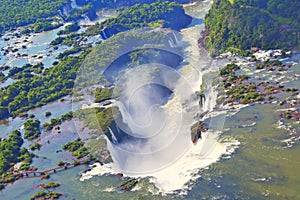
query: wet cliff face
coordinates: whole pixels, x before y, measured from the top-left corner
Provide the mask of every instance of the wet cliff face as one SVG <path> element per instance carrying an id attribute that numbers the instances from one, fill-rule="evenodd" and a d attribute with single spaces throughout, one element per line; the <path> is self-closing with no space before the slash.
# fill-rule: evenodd
<path id="1" fill-rule="evenodd" d="M 126 69 L 130 66 L 142 65 L 150 63 L 156 63 L 174 68 L 175 68 L 181 63 L 182 59 L 180 55 L 170 52 L 162 50 L 156 49 L 144 49 L 143 51 L 139 52 L 139 60 L 133 60 L 131 59 L 131 55 L 136 53 L 136 51 L 130 52 L 121 56 L 107 67 L 104 73 L 104 77 L 110 82 L 113 83 L 115 79 L 122 71 Z M 151 56 L 154 55 L 156 56 Z"/>
<path id="2" fill-rule="evenodd" d="M 123 32 L 129 30 L 129 29 L 121 25 L 114 25 L 110 27 L 106 27 L 101 30 L 100 34 L 103 39 L 107 39 L 111 37 L 111 36 L 116 34 L 120 32 Z"/>
<path id="3" fill-rule="evenodd" d="M 179 7 L 176 7 L 174 11 L 174 12 L 167 14 L 166 18 L 165 16 L 166 23 L 164 24 L 164 28 L 170 28 L 174 30 L 178 31 L 183 28 L 184 28 L 190 24 L 193 18 L 187 15 L 186 15 L 183 9 Z"/>
<path id="4" fill-rule="evenodd" d="M 164 20 L 163 28 L 169 28 L 173 30 L 179 31 L 183 28 L 187 27 L 191 22 L 192 21 L 192 17 L 186 14 L 185 13 L 182 7 L 175 7 L 174 6 L 175 10 L 166 14 L 162 19 L 163 20 Z M 107 39 L 116 34 L 122 32 L 129 30 L 129 28 L 119 24 L 114 24 L 103 28 L 100 33 L 103 39 Z"/>
<path id="5" fill-rule="evenodd" d="M 2 120 L 8 118 L 9 114 L 9 112 L 7 108 L 1 107 L 0 108 L 0 120 Z"/>

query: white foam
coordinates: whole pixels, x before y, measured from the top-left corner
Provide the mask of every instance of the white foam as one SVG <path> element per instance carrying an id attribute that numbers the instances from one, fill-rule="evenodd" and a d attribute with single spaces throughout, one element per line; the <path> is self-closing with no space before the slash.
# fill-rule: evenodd
<path id="1" fill-rule="evenodd" d="M 130 177 L 141 178 L 151 177 L 150 182 L 154 184 L 162 194 L 168 194 L 180 190 L 181 194 L 185 194 L 192 187 L 188 183 L 195 180 L 201 176 L 199 172 L 201 168 L 205 168 L 221 159 L 223 155 L 225 159 L 228 159 L 238 146 L 239 142 L 233 139 L 223 140 L 223 142 L 219 142 L 220 132 L 216 131 L 210 131 L 202 135 L 203 138 L 195 145 L 193 145 L 190 136 L 190 131 L 189 129 L 194 122 L 193 119 L 188 119 L 184 117 L 184 123 L 185 130 L 180 130 L 180 134 L 184 135 L 182 143 L 188 141 L 190 144 L 184 152 L 179 152 L 184 154 L 180 156 L 169 165 L 167 165 L 157 171 L 152 171 L 148 173 L 135 174 L 129 173 Z M 182 78 L 176 86 L 174 98 L 165 105 L 164 108 L 167 113 L 176 113 L 176 106 L 172 106 L 179 102 L 181 98 L 177 98 L 182 92 L 180 83 L 187 81 L 190 87 L 194 92 L 199 90 L 202 83 L 202 78 L 203 74 L 218 70 L 216 66 L 211 64 L 211 60 L 205 58 L 206 55 L 199 55 L 199 50 L 197 42 L 200 35 L 200 29 L 204 28 L 203 24 L 195 27 L 188 28 L 183 30 L 183 41 L 189 43 L 185 50 L 187 57 L 185 58 L 186 64 L 181 69 Z M 126 177 L 127 176 L 126 171 L 120 169 L 118 162 L 107 164 L 102 166 L 99 164 L 90 171 L 82 175 L 81 180 L 85 180 L 97 175 L 102 176 L 106 174 L 117 174 L 122 171 Z M 207 101 L 205 103 L 203 110 L 204 111 L 212 112 L 216 104 L 217 93 L 214 87 L 210 87 L 211 89 L 205 93 Z M 131 161 L 135 161 L 133 157 L 122 158 L 126 160 L 126 168 L 130 164 L 130 170 L 133 167 L 143 167 L 144 163 L 128 162 Z M 108 141 L 108 147 L 113 157 L 121 157 L 115 153 L 117 153 L 117 149 Z M 167 158 L 169 154 L 164 155 L 158 155 L 159 161 L 163 161 L 162 158 Z M 188 102 L 189 107 L 193 106 L 196 100 Z M 177 122 L 173 118 L 177 117 L 173 115 L 168 119 L 172 119 L 171 122 Z M 220 130 L 218 124 L 215 128 Z M 183 144 L 178 143 L 178 147 Z M 138 186 L 133 189 L 138 190 Z M 212 85 L 212 79 L 209 84 Z M 132 166 L 133 163 L 138 166 Z M 216 112 L 213 113 L 217 116 Z M 143 146 L 138 148 L 144 148 Z M 146 162 L 148 165 L 148 159 Z"/>
<path id="2" fill-rule="evenodd" d="M 159 171 L 154 173 L 145 174 L 141 176 L 130 176 L 136 178 L 142 178 L 151 177 L 150 182 L 154 184 L 158 188 L 160 193 L 165 194 L 172 193 L 177 190 L 181 190 L 181 194 L 185 194 L 191 188 L 186 184 L 192 181 L 197 179 L 200 177 L 199 170 L 207 167 L 213 163 L 217 162 L 223 155 L 225 160 L 231 157 L 230 156 L 236 149 L 240 143 L 236 140 L 230 139 L 221 143 L 217 141 L 216 133 L 209 132 L 203 136 L 202 140 L 198 141 L 197 145 L 192 145 L 190 149 L 186 153 L 186 154 L 170 166 Z M 101 166 L 100 164 L 96 163 L 96 167 L 95 167 L 90 171 L 82 175 L 80 180 L 83 181 L 97 175 L 101 176 L 109 174 L 115 174 L 119 173 L 114 163 L 106 164 Z M 136 187 L 135 190 L 139 190 L 139 187 Z"/>

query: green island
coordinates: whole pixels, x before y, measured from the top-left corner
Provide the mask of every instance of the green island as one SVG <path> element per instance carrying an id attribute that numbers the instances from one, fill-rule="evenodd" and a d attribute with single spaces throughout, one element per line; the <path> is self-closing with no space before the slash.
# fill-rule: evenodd
<path id="1" fill-rule="evenodd" d="M 29 65 L 25 65 L 21 68 L 12 68 L 9 76 L 17 77 L 20 80 L 0 91 L 0 106 L 3 107 L 3 113 L 9 110 L 11 117 L 15 117 L 29 110 L 29 109 L 42 106 L 59 99 L 67 95 L 71 94 L 76 73 L 81 65 L 87 54 L 91 51 L 91 47 L 88 46 L 84 48 L 76 46 L 74 48 L 63 53 L 58 56 L 60 60 L 59 63 L 48 69 L 43 69 L 43 65 L 39 64 L 33 66 Z M 92 50 L 95 52 L 100 52 L 105 55 L 98 56 L 102 59 L 101 62 L 109 63 L 117 53 L 113 43 L 119 42 L 119 35 L 106 42 L 101 44 L 94 48 L 99 50 Z M 82 36 L 75 33 L 72 33 L 63 37 L 59 37 L 52 42 L 51 43 L 52 45 L 65 44 L 64 42 L 70 46 L 75 44 L 78 37 L 82 38 Z M 161 15 L 166 12 L 170 15 L 174 12 L 178 12 L 175 10 L 181 8 L 177 3 L 164 3 L 165 9 L 159 14 Z M 151 40 L 156 40 L 160 37 L 165 37 L 161 34 L 157 33 L 156 38 L 151 38 L 155 33 L 150 32 L 147 37 Z M 157 16 L 143 15 L 143 21 L 145 18 L 149 22 L 156 20 Z M 128 8 L 123 14 L 132 15 L 132 9 Z M 158 9 L 160 4 L 153 2 L 152 6 Z M 99 51 L 103 48 L 108 48 L 112 50 L 107 52 Z M 80 56 L 67 56 L 71 54 L 80 53 Z M 176 62 L 177 59 L 173 60 L 168 60 L 164 62 Z M 0 116 L 0 119 L 8 118 L 9 116 Z M 182 9 L 180 15 L 185 15 Z M 131 57 L 127 58 L 131 63 Z M 37 74 L 33 76 L 32 71 Z M 137 55 L 132 58 L 138 58 Z M 111 56 L 107 55 L 108 52 Z M 132 37 L 129 34 L 128 37 Z"/>
<path id="2" fill-rule="evenodd" d="M 31 140 L 35 139 L 39 137 L 41 133 L 40 130 L 40 121 L 38 120 L 33 120 L 31 119 L 27 121 L 24 124 L 24 138 L 30 140 Z"/>
<path id="3" fill-rule="evenodd" d="M 39 187 L 41 187 L 45 189 L 55 188 L 60 186 L 60 184 L 55 182 L 51 182 L 44 184 L 40 184 Z"/>
<path id="4" fill-rule="evenodd" d="M 60 35 L 70 34 L 70 33 L 78 31 L 80 28 L 80 27 L 77 23 L 73 23 L 71 24 L 66 26 L 64 30 L 59 31 L 57 34 Z"/>
<path id="5" fill-rule="evenodd" d="M 137 4 L 128 8 L 120 13 L 116 18 L 112 18 L 108 19 L 101 23 L 97 23 L 93 26 L 89 27 L 85 33 L 87 35 L 95 35 L 100 34 L 101 29 L 105 28 L 108 33 L 107 37 L 109 37 L 109 34 L 115 34 L 119 32 L 134 28 L 151 27 L 153 28 L 158 27 L 162 27 L 171 28 L 175 30 L 179 30 L 184 27 L 188 25 L 191 21 L 191 17 L 187 16 L 184 12 L 182 5 L 174 2 L 155 2 L 151 4 Z M 176 18 L 180 17 L 179 20 Z"/>
<path id="6" fill-rule="evenodd" d="M 285 88 L 285 86 L 279 82 L 273 81 L 253 81 L 251 77 L 244 73 L 238 72 L 242 68 L 235 63 L 231 63 L 226 65 L 225 67 L 220 70 L 220 75 L 225 89 L 225 93 L 227 97 L 225 100 L 225 104 L 247 104 L 264 101 L 272 101 L 275 97 L 273 96 L 281 92 L 292 92 L 294 96 L 298 94 L 298 89 L 294 88 Z M 289 70 L 292 64 L 284 64 L 277 59 L 272 58 L 274 60 L 259 61 L 256 60 L 254 65 L 256 70 L 260 70 L 264 69 L 268 71 L 272 72 L 278 76 L 283 72 Z"/>
<path id="7" fill-rule="evenodd" d="M 88 155 L 89 154 L 87 148 L 84 147 L 84 143 L 82 142 L 80 138 L 77 139 L 73 142 L 69 142 L 62 146 L 64 147 L 61 147 L 65 150 L 67 150 L 73 153 L 71 154 L 78 159 L 82 158 Z"/>
<path id="8" fill-rule="evenodd" d="M 62 123 L 62 122 L 70 120 L 73 118 L 73 112 L 71 111 L 63 115 L 59 118 L 52 118 L 50 121 L 50 123 L 44 123 L 42 127 L 43 127 L 44 131 L 48 131 L 52 130 L 55 126 L 63 124 Z M 46 112 L 45 116 L 47 114 Z"/>
<path id="9" fill-rule="evenodd" d="M 40 191 L 38 192 L 33 196 L 29 199 L 31 200 L 46 199 L 59 199 L 59 197 L 63 194 L 56 192 L 50 192 Z"/>
<path id="10" fill-rule="evenodd" d="M 122 0 L 118 1 L 112 0 L 96 0 L 90 1 L 80 0 L 76 0 L 76 3 L 80 6 L 84 6 L 79 8 L 72 8 L 70 0 L 55 0 L 51 1 L 43 0 L 31 0 L 27 1 L 21 0 L 14 1 L 13 5 L 10 0 L 1 0 L 0 13 L 0 33 L 20 26 L 30 25 L 33 24 L 33 26 L 29 26 L 23 33 L 36 32 L 40 32 L 54 29 L 62 25 L 61 21 L 72 21 L 82 19 L 87 15 L 90 19 L 94 19 L 97 17 L 96 12 L 97 10 L 105 8 L 114 8 L 120 6 L 131 6 L 139 2 L 137 1 L 132 1 Z M 187 3 L 187 0 L 174 0 L 181 3 Z M 155 0 L 149 0 L 145 3 L 151 3 L 155 2 Z M 63 13 L 65 8 L 69 12 Z M 55 24 L 51 23 L 56 20 Z"/>
<path id="11" fill-rule="evenodd" d="M 19 0 L 12 2 L 8 0 L 1 0 L 0 13 L 0 33 L 5 30 L 9 29 L 34 23 L 38 19 L 40 19 L 54 16 L 58 14 L 58 10 L 64 6 L 67 2 L 67 0 L 57 0 L 53 1 L 41 0 L 28 0 L 30 1 Z"/>
<path id="12" fill-rule="evenodd" d="M 205 23 L 206 29 L 200 42 L 203 45 L 209 50 L 212 55 L 216 55 L 227 51 L 238 52 L 252 48 L 268 49 L 287 48 L 292 48 L 296 46 L 300 47 L 300 24 L 299 20 L 300 16 L 299 12 L 300 6 L 298 0 L 246 0 L 214 0 L 212 7 L 205 18 Z"/>
<path id="13" fill-rule="evenodd" d="M 5 185 L 3 184 L 11 183 L 21 177 L 19 177 L 14 175 L 14 171 L 13 166 L 16 164 L 21 162 L 21 164 L 18 169 L 20 171 L 29 169 L 32 162 L 33 154 L 29 152 L 26 148 L 22 147 L 23 143 L 24 142 L 20 132 L 18 131 L 14 131 L 5 139 L 1 139 L 0 148 L 0 174 L 1 178 L 0 181 L 0 185 L 1 189 L 3 189 Z"/>
<path id="14" fill-rule="evenodd" d="M 0 104 L 4 109 L 7 108 L 10 112 L 11 117 L 15 117 L 21 113 L 27 111 L 32 108 L 39 107 L 48 103 L 59 99 L 71 93 L 76 75 L 76 73 L 80 66 L 87 52 L 83 52 L 80 56 L 76 57 L 66 57 L 61 60 L 59 64 L 54 66 L 50 69 L 45 69 L 43 72 L 43 76 L 36 75 L 32 77 L 23 77 L 18 81 L 9 86 L 4 90 L 0 90 Z M 64 81 L 57 81 L 62 80 Z"/>

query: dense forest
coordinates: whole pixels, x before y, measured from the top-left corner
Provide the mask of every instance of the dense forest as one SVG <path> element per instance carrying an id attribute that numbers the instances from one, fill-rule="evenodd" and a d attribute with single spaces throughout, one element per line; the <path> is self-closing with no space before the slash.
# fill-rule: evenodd
<path id="1" fill-rule="evenodd" d="M 58 14 L 59 10 L 65 5 L 68 0 L 51 0 L 53 1 L 45 0 L 13 0 L 15 1 L 7 0 L 0 0 L 0 34 L 4 30 L 14 27 L 21 26 L 29 24 L 34 23 L 39 19 L 53 16 Z"/>
<path id="2" fill-rule="evenodd" d="M 91 50 L 90 47 L 83 48 L 75 46 L 70 50 L 58 55 L 60 62 L 49 69 L 45 69 L 41 63 L 34 65 L 27 64 L 20 68 L 11 68 L 7 77 L 12 77 L 19 80 L 0 91 L 0 120 L 10 116 L 15 117 L 28 111 L 29 109 L 42 106 L 50 102 L 52 102 L 72 93 L 75 78 L 82 63 Z M 166 35 L 159 32 L 150 32 L 142 36 L 133 32 L 128 34 L 119 34 L 107 41 L 102 43 L 95 47 L 93 53 L 85 60 L 85 65 L 91 65 L 93 68 L 87 83 L 91 82 L 97 66 L 101 66 L 102 69 L 110 64 L 116 57 L 122 46 L 129 47 L 125 42 L 129 40 L 122 40 L 123 37 L 128 38 L 132 37 L 132 39 L 138 41 L 143 40 L 157 44 L 162 44 L 169 45 Z M 146 10 L 145 14 L 138 14 L 135 6 L 129 8 L 121 14 L 119 18 L 115 18 L 111 21 L 104 23 L 117 23 L 125 15 L 136 16 L 138 20 L 140 19 L 149 23 L 154 22 L 167 15 L 172 15 L 178 9 L 184 13 L 183 8 L 176 3 L 165 2 L 162 10 L 155 12 L 153 16 L 148 14 L 149 8 L 154 8 L 160 10 L 157 2 L 149 5 L 143 5 L 140 10 Z M 163 63 L 167 63 L 171 66 L 177 66 L 181 58 L 173 55 L 167 52 L 151 50 L 147 50 L 149 54 L 158 55 L 151 59 L 156 59 Z M 137 62 L 142 63 L 147 61 L 139 60 L 137 55 L 146 52 L 133 51 L 135 50 L 132 45 L 131 52 L 123 56 L 119 61 L 112 64 L 111 68 L 123 66 L 126 66 L 133 62 Z M 52 45 L 65 44 L 71 46 L 75 44 L 78 34 L 72 33 L 68 35 L 58 38 L 51 43 Z M 66 33 L 74 31 L 71 25 L 62 32 Z M 76 52 L 81 52 L 80 56 L 67 56 Z M 96 53 L 97 53 L 96 59 L 88 59 Z M 93 65 L 97 61 L 96 67 Z M 136 44 L 138 46 L 143 44 Z M 171 59 L 165 59 L 167 57 Z M 86 63 L 91 62 L 91 64 Z"/>
<path id="3" fill-rule="evenodd" d="M 0 176 L 1 178 L 6 177 L 6 174 L 9 169 L 15 164 L 23 160 L 23 164 L 20 166 L 20 170 L 24 169 L 29 167 L 32 161 L 32 159 L 33 155 L 25 148 L 21 148 L 21 145 L 22 147 L 24 141 L 19 131 L 15 130 L 8 137 L 8 138 L 0 140 Z M 4 179 L 1 179 L 0 184 L 15 181 L 8 178 Z"/>
<path id="4" fill-rule="evenodd" d="M 264 49 L 287 48 L 295 47 L 300 45 L 300 1 L 298 0 L 229 0 L 214 0 L 213 5 L 205 19 L 205 23 L 207 31 L 205 35 L 204 43 L 212 54 L 217 54 L 226 51 L 237 51 L 256 47 Z"/>
<path id="5" fill-rule="evenodd" d="M 0 107 L 3 113 L 7 113 L 7 108 L 10 112 L 10 115 L 14 117 L 23 112 L 27 111 L 31 108 L 37 107 L 41 106 L 58 99 L 71 93 L 72 91 L 74 79 L 76 78 L 76 74 L 87 52 L 83 52 L 79 57 L 66 57 L 62 59 L 59 64 L 54 66 L 50 69 L 44 70 L 42 76 L 37 75 L 33 76 L 24 76 L 18 81 L 9 86 L 4 90 L 0 90 Z M 2 115 L 2 118 L 6 118 L 8 116 Z"/>
<path id="6" fill-rule="evenodd" d="M 104 7 L 117 8 L 115 7 L 126 6 L 131 6 L 138 3 L 149 4 L 158 1 L 163 2 L 163 0 L 76 0 L 77 5 L 82 6 L 84 6 L 90 4 L 99 9 Z M 169 0 L 170 2 L 187 3 L 190 1 L 188 0 Z"/>
<path id="7" fill-rule="evenodd" d="M 22 26 L 30 24 L 39 23 L 35 25 L 35 29 L 43 31 L 44 30 L 48 30 L 52 28 L 53 24 L 49 24 L 45 19 L 50 17 L 59 16 L 63 18 L 63 20 L 70 21 L 78 20 L 79 19 L 83 19 L 82 15 L 87 15 L 91 19 L 95 19 L 97 10 L 105 8 L 115 8 L 121 6 L 131 6 L 137 3 L 145 3 L 149 4 L 157 1 L 157 0 L 103 0 L 76 0 L 77 5 L 82 6 L 81 8 L 71 8 L 71 0 L 16 0 L 12 1 L 8 0 L 0 0 L 0 33 L 11 28 L 15 28 L 19 26 Z M 190 0 L 169 0 L 181 3 L 188 3 Z"/>
<path id="8" fill-rule="evenodd" d="M 133 28 L 150 27 L 162 27 L 171 28 L 175 30 L 179 30 L 184 27 L 188 25 L 192 20 L 190 16 L 186 15 L 181 5 L 177 3 L 173 2 L 166 1 L 164 2 L 156 2 L 149 4 L 137 4 L 130 7 L 121 12 L 117 17 L 108 19 L 100 24 L 98 23 L 93 26 L 89 27 L 86 32 L 87 35 L 96 35 L 100 33 L 100 29 L 106 28 L 105 32 L 108 37 L 113 34 L 126 30 Z"/>

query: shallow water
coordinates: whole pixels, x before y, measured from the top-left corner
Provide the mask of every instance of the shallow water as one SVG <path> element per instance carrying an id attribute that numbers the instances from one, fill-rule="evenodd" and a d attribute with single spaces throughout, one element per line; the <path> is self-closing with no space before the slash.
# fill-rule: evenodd
<path id="1" fill-rule="evenodd" d="M 300 179 L 300 175 L 298 169 L 300 165 L 300 161 L 299 157 L 300 149 L 299 144 L 292 148 L 283 148 L 279 138 L 282 137 L 287 137 L 288 133 L 283 130 L 277 129 L 274 125 L 277 119 L 274 119 L 274 110 L 278 107 L 275 105 L 256 105 L 242 109 L 238 114 L 226 118 L 225 128 L 231 129 L 223 133 L 223 137 L 236 137 L 241 143 L 240 147 L 236 153 L 232 158 L 212 165 L 209 169 L 203 170 L 203 177 L 197 183 L 195 187 L 190 193 L 188 197 L 192 199 L 196 197 L 204 197 L 209 199 L 213 197 L 218 197 L 222 199 L 263 199 L 267 198 L 274 199 L 299 199 L 300 195 L 299 189 Z M 253 120 L 247 121 L 244 119 L 255 115 L 259 118 L 254 121 L 258 124 L 254 127 L 248 128 L 236 128 L 238 125 L 247 124 Z"/>

